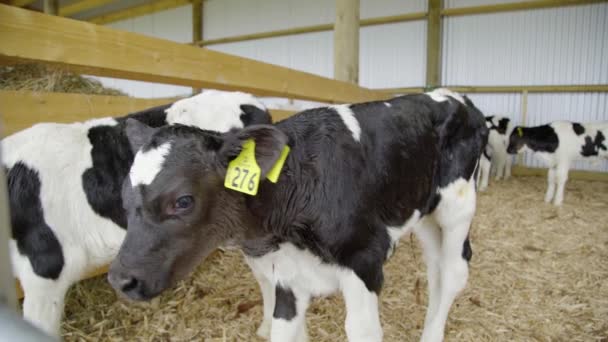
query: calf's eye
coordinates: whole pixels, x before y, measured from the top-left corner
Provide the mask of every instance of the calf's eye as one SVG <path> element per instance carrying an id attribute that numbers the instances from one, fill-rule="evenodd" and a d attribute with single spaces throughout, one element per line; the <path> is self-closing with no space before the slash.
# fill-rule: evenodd
<path id="1" fill-rule="evenodd" d="M 177 199 L 174 204 L 174 208 L 178 210 L 182 210 L 189 209 L 194 204 L 194 200 L 193 196 L 187 195 L 186 196 L 182 196 Z"/>

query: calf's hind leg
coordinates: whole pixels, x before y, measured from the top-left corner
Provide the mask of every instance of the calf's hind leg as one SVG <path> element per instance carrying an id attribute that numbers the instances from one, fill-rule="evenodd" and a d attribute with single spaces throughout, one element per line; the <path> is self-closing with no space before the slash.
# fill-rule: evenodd
<path id="1" fill-rule="evenodd" d="M 557 188 L 554 199 L 553 204 L 557 206 L 561 205 L 563 201 L 565 185 L 568 179 L 569 165 L 565 164 L 559 164 L 556 171 L 555 182 L 557 184 Z"/>
<path id="2" fill-rule="evenodd" d="M 545 197 L 545 201 L 546 203 L 550 203 L 553 198 L 555 193 L 556 181 L 556 168 L 552 167 L 548 169 L 548 180 L 547 178 L 548 185 Z"/>

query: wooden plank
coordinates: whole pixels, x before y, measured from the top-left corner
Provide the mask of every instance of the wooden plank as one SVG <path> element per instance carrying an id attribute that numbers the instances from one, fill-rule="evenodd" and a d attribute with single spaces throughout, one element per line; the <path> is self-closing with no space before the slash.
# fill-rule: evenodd
<path id="1" fill-rule="evenodd" d="M 55 93 L 20 91 L 0 91 L 0 110 L 4 124 L 3 134 L 8 135 L 31 126 L 39 122 L 52 122 L 65 123 L 88 120 L 93 118 L 122 115 L 144 109 L 172 102 L 177 98 L 151 99 L 141 99 L 122 96 L 89 95 L 81 94 Z"/>
<path id="2" fill-rule="evenodd" d="M 0 111 L 4 125 L 3 132 L 6 136 L 40 122 L 49 122 L 68 123 L 102 117 L 123 115 L 133 112 L 175 101 L 180 98 L 145 99 L 122 96 L 114 96 L 79 94 L 23 91 L 0 91 Z M 269 109 L 274 122 L 292 116 L 295 111 Z"/>
<path id="3" fill-rule="evenodd" d="M 116 0 L 83 0 L 77 1 L 60 7 L 59 11 L 59 15 L 67 17 L 77 13 L 83 12 L 90 9 L 99 7 L 118 1 Z"/>
<path id="4" fill-rule="evenodd" d="M 358 84 L 359 64 L 359 18 L 360 4 L 359 0 L 336 0 L 336 18 L 334 28 L 334 78 L 337 80 Z"/>
<path id="5" fill-rule="evenodd" d="M 608 182 L 608 172 L 598 172 L 579 170 L 570 170 L 568 178 L 570 179 L 590 181 L 599 181 Z M 547 177 L 547 172 L 548 172 L 546 168 L 533 168 L 518 166 L 514 166 L 511 173 L 515 176 L 534 176 Z"/>
<path id="6" fill-rule="evenodd" d="M 461 93 L 520 93 L 527 90 L 530 93 L 548 93 L 571 92 L 608 92 L 608 85 L 557 85 L 547 86 L 543 85 L 535 86 L 448 86 L 442 86 Z M 414 92 L 420 92 L 424 90 L 424 88 L 418 87 L 403 87 L 401 88 L 391 88 L 375 89 L 373 90 L 393 94 L 402 94 Z"/>
<path id="7" fill-rule="evenodd" d="M 508 12 L 524 10 L 532 10 L 537 9 L 559 7 L 606 2 L 608 0 L 540 0 L 538 1 L 529 1 L 500 4 L 476 6 L 469 7 L 449 8 L 444 9 L 440 12 L 442 16 L 455 16 L 470 15 L 503 12 Z"/>
<path id="8" fill-rule="evenodd" d="M 166 10 L 187 5 L 193 0 L 156 0 L 151 2 L 123 9 L 86 19 L 87 21 L 101 25 L 122 20 L 133 18 Z"/>
<path id="9" fill-rule="evenodd" d="M 43 12 L 50 15 L 58 15 L 59 11 L 59 0 L 43 0 Z"/>
<path id="10" fill-rule="evenodd" d="M 29 5 L 35 2 L 37 0 L 9 0 L 2 3 L 6 3 L 8 5 L 19 7 L 24 7 Z"/>
<path id="11" fill-rule="evenodd" d="M 202 0 L 196 0 L 192 2 L 192 37 L 193 42 L 199 41 L 203 40 L 203 12 L 204 8 Z M 200 93 L 201 89 L 199 88 L 193 88 L 193 94 Z"/>
<path id="12" fill-rule="evenodd" d="M 525 90 L 521 92 L 521 125 L 526 126 L 527 126 L 528 120 L 527 121 L 528 113 L 528 92 L 529 91 Z M 524 160 L 524 155 L 522 154 L 518 154 L 517 157 L 517 163 L 519 164 L 523 164 Z"/>
<path id="13" fill-rule="evenodd" d="M 334 29 L 334 23 L 324 24 L 287 29 L 255 33 L 222 38 L 197 41 L 194 42 L 195 45 L 203 46 L 237 42 L 269 38 L 293 35 L 317 32 L 330 31 Z M 361 19 L 359 24 L 361 27 L 410 21 L 421 20 L 425 19 L 427 16 L 427 12 L 416 12 L 397 15 L 363 19 Z"/>
<path id="14" fill-rule="evenodd" d="M 6 177 L 4 168 L 0 168 L 0 305 L 4 306 L 16 311 L 18 310 L 17 299 L 15 289 L 13 285 L 13 280 L 12 267 L 10 261 L 10 253 L 9 242 L 11 234 L 9 209 Z"/>
<path id="15" fill-rule="evenodd" d="M 438 86 L 441 84 L 440 77 L 440 73 L 441 63 L 440 59 L 441 51 L 441 18 L 440 14 L 442 6 L 442 0 L 428 0 L 428 9 L 429 9 L 427 25 L 427 39 L 426 84 L 427 88 L 433 88 Z"/>
<path id="16" fill-rule="evenodd" d="M 359 102 L 386 98 L 387 94 L 303 72 L 196 47 L 74 20 L 46 15 L 0 4 L 0 62 L 35 62 L 52 64 L 78 73 L 194 87 L 244 91 L 257 95 L 304 99 L 326 102 Z"/>

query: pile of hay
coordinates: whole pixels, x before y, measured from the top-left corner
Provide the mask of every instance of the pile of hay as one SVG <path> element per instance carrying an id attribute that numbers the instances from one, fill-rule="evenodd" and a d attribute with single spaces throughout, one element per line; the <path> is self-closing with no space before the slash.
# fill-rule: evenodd
<path id="1" fill-rule="evenodd" d="M 579 181 L 570 181 L 567 186 L 565 204 L 560 209 L 543 203 L 545 180 L 537 177 L 521 177 L 493 184 L 478 198 L 478 210 L 471 233 L 473 256 L 467 289 L 460 295 L 451 310 L 446 331 L 446 341 L 608 341 L 608 183 Z M 258 341 L 255 331 L 262 317 L 261 295 L 251 274 L 238 252 L 216 252 L 194 275 L 149 304 L 132 304 L 118 299 L 103 277 L 84 281 L 74 287 L 68 295 L 63 329 L 65 341 Z M 385 267 L 385 286 L 380 299 L 385 341 L 418 341 L 422 330 L 426 301 L 426 279 L 419 246 L 415 240 L 405 236 L 396 253 Z M 325 299 L 315 300 L 308 311 L 307 320 L 311 341 L 346 341 L 343 325 L 345 312 L 340 295 Z"/>
<path id="2" fill-rule="evenodd" d="M 16 90 L 21 91 L 25 90 L 47 92 L 77 93 L 103 95 L 127 95 L 119 90 L 105 87 L 97 80 L 85 77 L 53 67 L 41 64 L 19 64 L 12 66 L 4 66 L 0 67 L 0 89 L 5 90 Z"/>

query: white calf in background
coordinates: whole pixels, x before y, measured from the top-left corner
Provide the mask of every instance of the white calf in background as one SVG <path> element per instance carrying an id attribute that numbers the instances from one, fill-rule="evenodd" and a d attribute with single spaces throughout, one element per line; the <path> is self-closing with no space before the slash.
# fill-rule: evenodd
<path id="1" fill-rule="evenodd" d="M 121 197 L 121 187 L 133 160 L 134 153 L 130 147 L 125 130 L 125 121 L 130 118 L 154 127 L 170 124 L 181 124 L 225 132 L 232 128 L 242 128 L 251 124 L 270 123 L 270 117 L 262 104 L 249 94 L 217 91 L 206 91 L 199 95 L 119 118 L 105 118 L 70 124 L 42 123 L 2 139 L 2 161 L 7 173 L 13 239 L 10 243 L 13 271 L 21 283 L 25 296 L 23 308 L 25 318 L 49 334 L 58 336 L 64 305 L 64 298 L 68 288 L 92 270 L 110 263 L 116 254 L 124 238 L 127 221 Z"/>
<path id="2" fill-rule="evenodd" d="M 491 170 L 494 170 L 496 180 L 504 179 L 511 177 L 512 158 L 507 152 L 509 140 L 509 136 L 513 128 L 509 118 L 498 116 L 488 116 L 486 119 L 486 125 L 489 131 L 488 143 L 481 158 L 479 178 L 478 182 L 479 190 L 483 191 L 487 188 Z"/>
<path id="3" fill-rule="evenodd" d="M 557 121 L 549 124 L 532 127 L 516 126 L 511 134 L 508 150 L 510 154 L 520 153 L 526 150 L 530 151 L 539 159 L 545 162 L 549 168 L 548 177 L 548 186 L 544 202 L 551 202 L 555 205 L 562 205 L 565 185 L 568 178 L 569 169 L 573 161 L 579 159 L 589 159 L 608 158 L 608 154 L 606 137 L 608 136 L 608 122 L 583 124 L 564 121 Z"/>

